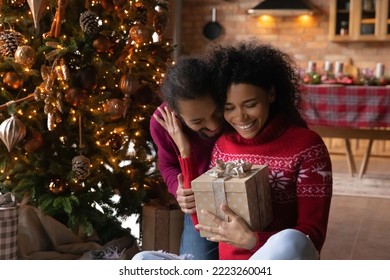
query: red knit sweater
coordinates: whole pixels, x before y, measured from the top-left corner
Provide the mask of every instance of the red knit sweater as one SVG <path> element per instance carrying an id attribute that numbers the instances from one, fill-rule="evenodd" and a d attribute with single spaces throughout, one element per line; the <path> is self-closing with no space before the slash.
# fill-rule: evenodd
<path id="1" fill-rule="evenodd" d="M 257 232 L 259 241 L 254 249 L 248 250 L 234 247 L 224 243 L 219 243 L 219 259 L 247 259 L 268 240 L 270 236 L 284 229 L 291 228 L 297 229 L 309 236 L 319 253 L 325 241 L 332 193 L 332 178 L 331 163 L 328 151 L 323 141 L 318 134 L 306 128 L 291 126 L 287 127 L 284 120 L 276 118 L 266 125 L 254 139 L 245 139 L 235 132 L 222 135 L 217 141 L 213 149 L 211 166 L 215 166 L 215 160 L 229 161 L 241 159 L 254 164 L 267 165 L 269 169 L 269 180 L 273 206 L 274 218 L 270 225 L 263 231 Z M 189 179 L 195 176 L 193 167 L 190 160 L 181 159 L 184 178 Z"/>

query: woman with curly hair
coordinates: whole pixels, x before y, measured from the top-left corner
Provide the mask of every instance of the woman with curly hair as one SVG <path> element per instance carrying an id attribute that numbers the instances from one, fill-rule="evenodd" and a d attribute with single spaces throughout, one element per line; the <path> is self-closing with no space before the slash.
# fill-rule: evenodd
<path id="1" fill-rule="evenodd" d="M 329 153 L 321 137 L 316 133 L 309 129 L 303 117 L 301 106 L 301 79 L 296 71 L 295 62 L 289 55 L 270 45 L 252 41 L 246 41 L 224 45 L 215 45 L 208 53 L 209 61 L 219 75 L 219 86 L 224 105 L 224 118 L 231 125 L 231 129 L 223 133 L 218 139 L 213 148 L 210 167 L 216 166 L 216 160 L 229 161 L 243 160 L 252 164 L 268 166 L 273 213 L 273 219 L 267 227 L 260 231 L 253 231 L 243 218 L 236 214 L 226 205 L 221 205 L 221 209 L 228 217 L 228 221 L 223 221 L 216 216 L 201 209 L 196 209 L 200 215 L 209 215 L 215 223 L 215 227 L 198 224 L 195 228 L 214 234 L 209 240 L 219 243 L 219 259 L 318 259 L 325 240 L 332 194 L 332 169 Z M 190 156 L 181 161 L 183 175 L 186 180 L 191 180 L 197 177 L 195 164 Z M 182 209 L 186 209 L 186 205 L 181 204 Z"/>
<path id="2" fill-rule="evenodd" d="M 293 59 L 287 54 L 272 46 L 254 41 L 249 41 L 225 46 L 221 45 L 214 47 L 209 54 L 211 60 L 219 71 L 222 96 L 226 98 L 224 104 L 224 118 L 231 125 L 232 130 L 223 134 L 217 141 L 212 152 L 211 166 L 215 166 L 217 158 L 223 161 L 244 160 L 253 164 L 267 165 L 269 169 L 269 178 L 274 216 L 273 220 L 264 230 L 257 232 L 252 231 L 242 218 L 231 211 L 225 204 L 221 208 L 229 217 L 228 223 L 213 216 L 218 227 L 210 227 L 198 224 L 196 228 L 216 234 L 209 240 L 219 242 L 220 259 L 317 259 L 325 241 L 332 193 L 332 175 L 331 162 L 327 148 L 319 135 L 308 128 L 303 116 L 301 97 L 302 82 Z"/>

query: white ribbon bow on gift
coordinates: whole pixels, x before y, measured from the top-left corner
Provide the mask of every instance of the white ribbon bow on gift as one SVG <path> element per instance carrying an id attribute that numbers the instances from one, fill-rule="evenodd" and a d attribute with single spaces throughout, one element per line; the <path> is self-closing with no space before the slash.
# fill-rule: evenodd
<path id="1" fill-rule="evenodd" d="M 217 163 L 216 167 L 206 172 L 209 175 L 216 178 L 227 177 L 242 178 L 246 176 L 247 176 L 247 172 L 251 170 L 252 164 L 244 161 L 243 160 L 231 161 L 225 163 L 221 160 L 219 159 L 215 162 Z"/>
<path id="2" fill-rule="evenodd" d="M 12 193 L 8 192 L 3 195 L 0 194 L 0 208 L 4 208 L 13 207 L 16 205 L 15 197 Z"/>

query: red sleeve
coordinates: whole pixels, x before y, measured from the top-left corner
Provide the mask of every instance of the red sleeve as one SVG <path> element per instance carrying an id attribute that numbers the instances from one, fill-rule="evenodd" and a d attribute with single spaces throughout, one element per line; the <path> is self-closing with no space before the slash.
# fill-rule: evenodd
<path id="1" fill-rule="evenodd" d="M 306 176 L 298 177 L 297 184 L 298 216 L 297 225 L 295 229 L 299 230 L 309 236 L 318 251 L 320 252 L 325 241 L 327 229 L 330 208 L 332 193 L 332 183 L 333 185 L 331 160 L 324 144 L 314 159 L 303 162 L 302 161 L 301 170 L 310 170 L 310 176 Z M 308 193 L 308 186 L 310 186 L 311 193 Z"/>
<path id="2" fill-rule="evenodd" d="M 192 157 L 188 157 L 182 158 L 180 155 L 179 157 L 179 161 L 183 176 L 184 182 L 184 188 L 191 188 L 191 181 L 198 177 L 199 175 L 197 169 L 195 165 L 192 161 Z"/>
<path id="3" fill-rule="evenodd" d="M 191 188 L 191 181 L 199 176 L 197 169 L 195 165 L 192 161 L 192 156 L 183 158 L 180 156 L 177 158 L 179 158 L 180 166 L 182 171 L 184 184 L 184 188 L 188 189 Z M 198 221 L 197 214 L 195 213 L 191 215 L 192 220 L 194 225 L 198 225 Z"/>

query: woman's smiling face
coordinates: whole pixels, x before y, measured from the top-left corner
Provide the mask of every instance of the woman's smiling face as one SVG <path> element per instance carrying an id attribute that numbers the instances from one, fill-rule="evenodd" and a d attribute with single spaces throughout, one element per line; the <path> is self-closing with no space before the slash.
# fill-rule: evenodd
<path id="1" fill-rule="evenodd" d="M 224 117 L 227 122 L 244 138 L 249 139 L 255 137 L 262 128 L 267 120 L 269 113 L 270 104 L 275 100 L 274 90 L 266 91 L 259 87 L 248 84 L 232 84 L 228 90 L 227 95 L 227 99 L 224 108 Z"/>

